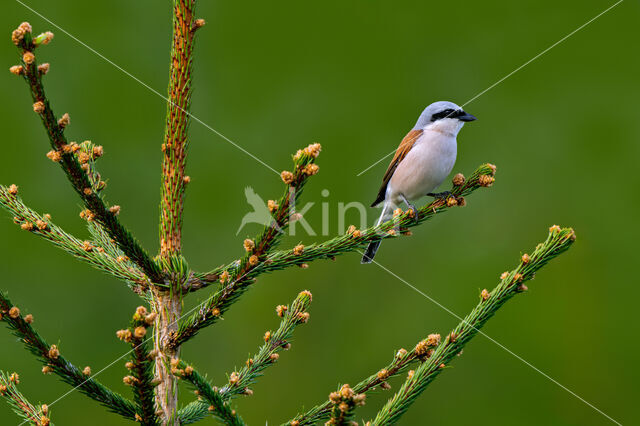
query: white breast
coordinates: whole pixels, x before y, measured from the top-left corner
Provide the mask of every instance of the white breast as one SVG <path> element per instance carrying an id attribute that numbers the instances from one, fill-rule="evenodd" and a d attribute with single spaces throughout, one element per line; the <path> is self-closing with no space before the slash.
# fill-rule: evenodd
<path id="1" fill-rule="evenodd" d="M 400 203 L 400 193 L 409 200 L 415 200 L 424 196 L 428 193 L 433 191 L 444 181 L 451 171 L 455 163 L 457 151 L 456 135 L 427 128 L 406 156 L 397 167 L 388 185 L 386 198 L 396 204 Z"/>

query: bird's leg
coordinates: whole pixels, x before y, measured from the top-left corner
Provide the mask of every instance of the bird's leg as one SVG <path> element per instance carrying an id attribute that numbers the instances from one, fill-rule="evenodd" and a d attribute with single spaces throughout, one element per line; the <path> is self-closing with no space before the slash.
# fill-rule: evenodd
<path id="1" fill-rule="evenodd" d="M 406 205 L 407 207 L 413 211 L 413 219 L 417 224 L 418 220 L 418 210 L 413 204 L 409 202 L 403 194 L 400 194 L 400 196 L 402 200 Z"/>
<path id="2" fill-rule="evenodd" d="M 427 196 L 429 196 L 433 197 L 437 200 L 440 199 L 445 200 L 454 195 L 449 191 L 443 191 L 445 192 L 435 193 L 428 193 Z"/>

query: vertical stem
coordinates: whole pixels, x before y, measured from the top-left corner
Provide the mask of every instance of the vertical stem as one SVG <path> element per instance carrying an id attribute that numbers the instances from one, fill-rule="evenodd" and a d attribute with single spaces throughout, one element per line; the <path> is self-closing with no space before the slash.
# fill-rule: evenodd
<path id="1" fill-rule="evenodd" d="M 157 409 L 162 412 L 161 417 L 164 425 L 178 425 L 176 417 L 178 406 L 178 386 L 177 379 L 172 375 L 170 363 L 172 359 L 178 359 L 180 348 L 167 347 L 168 338 L 177 331 L 177 321 L 181 314 L 181 299 L 170 293 L 155 291 L 154 308 L 158 315 L 156 319 L 154 331 L 154 349 L 158 351 L 155 366 L 155 376 L 159 383 L 155 391 Z"/>
<path id="2" fill-rule="evenodd" d="M 170 78 L 168 92 L 168 100 L 165 136 L 163 147 L 163 164 L 160 231 L 161 247 L 161 254 L 167 257 L 172 254 L 179 254 L 181 250 L 181 232 L 184 190 L 186 184 L 184 171 L 186 161 L 187 133 L 189 118 L 188 112 L 191 98 L 191 86 L 192 60 L 195 30 L 195 24 L 193 16 L 195 4 L 195 0 L 173 0 L 174 11 L 173 24 L 173 40 L 171 56 Z"/>
<path id="3" fill-rule="evenodd" d="M 160 234 L 161 258 L 168 259 L 179 257 L 181 253 L 181 234 L 184 190 L 189 179 L 184 174 L 185 169 L 191 88 L 192 58 L 196 25 L 194 18 L 195 0 L 173 0 L 173 33 L 165 137 L 162 149 L 164 153 L 162 171 Z M 176 379 L 171 373 L 170 360 L 179 357 L 179 347 L 167 347 L 168 337 L 175 333 L 182 308 L 180 281 L 177 277 L 170 280 L 170 291 L 154 290 L 154 307 L 158 314 L 154 331 L 155 348 L 159 353 L 155 367 L 156 379 L 160 381 L 156 391 L 156 400 L 157 410 L 162 411 L 163 425 L 177 425 L 178 392 Z"/>

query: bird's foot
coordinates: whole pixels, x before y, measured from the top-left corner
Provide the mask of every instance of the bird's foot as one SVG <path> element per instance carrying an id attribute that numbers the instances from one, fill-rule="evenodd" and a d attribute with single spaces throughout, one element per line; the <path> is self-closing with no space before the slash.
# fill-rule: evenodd
<path id="1" fill-rule="evenodd" d="M 413 222 L 417 224 L 419 222 L 418 215 L 418 208 L 414 205 L 412 203 L 408 203 L 407 201 L 407 205 L 409 208 L 409 212 L 408 210 L 409 215 L 413 220 Z"/>

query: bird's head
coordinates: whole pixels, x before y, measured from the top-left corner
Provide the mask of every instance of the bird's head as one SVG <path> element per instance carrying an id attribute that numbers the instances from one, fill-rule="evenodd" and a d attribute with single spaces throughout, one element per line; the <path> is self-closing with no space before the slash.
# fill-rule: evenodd
<path id="1" fill-rule="evenodd" d="M 476 120 L 476 117 L 466 112 L 459 106 L 451 102 L 445 101 L 439 101 L 427 106 L 420 116 L 414 128 L 416 130 L 424 130 L 427 128 L 456 134 L 463 127 L 464 123 Z"/>

